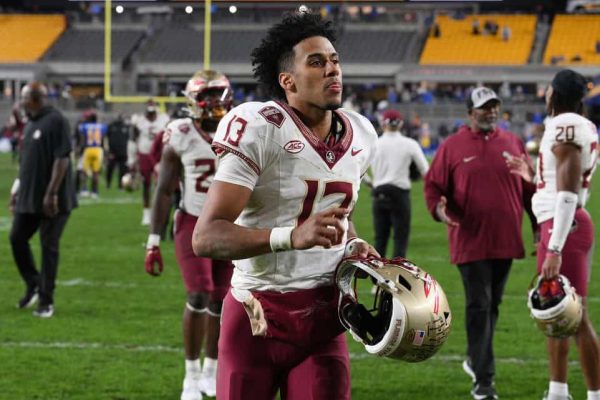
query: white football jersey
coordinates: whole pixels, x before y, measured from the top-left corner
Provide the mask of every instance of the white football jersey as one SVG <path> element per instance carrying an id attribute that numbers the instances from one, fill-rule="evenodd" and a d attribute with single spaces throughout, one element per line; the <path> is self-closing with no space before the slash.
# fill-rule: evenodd
<path id="1" fill-rule="evenodd" d="M 264 103 L 251 102 L 240 105 L 229 112 L 219 124 L 212 147 L 218 154 L 233 153 L 246 163 L 246 170 L 252 171 L 256 177 L 251 198 L 235 223 L 242 226 L 260 229 L 297 226 L 313 214 L 336 207 L 352 209 L 357 201 L 361 178 L 368 168 L 374 153 L 377 135 L 371 123 L 365 118 L 355 112 L 343 109 L 336 111 L 337 119 L 343 123 L 345 132 L 337 144 L 330 148 L 310 131 L 287 104 L 272 101 Z M 234 261 L 235 268 L 231 285 L 237 290 L 274 290 L 283 292 L 332 284 L 334 271 L 344 252 L 345 237 L 341 244 L 330 248 L 316 247 L 306 250 L 294 250 L 266 254 L 247 259 Z M 247 180 L 240 179 L 230 171 L 225 171 L 217 169 L 215 179 L 248 187 Z M 348 222 L 345 218 L 343 222 L 347 226 Z"/>
<path id="2" fill-rule="evenodd" d="M 537 190 L 532 200 L 533 211 L 539 224 L 554 217 L 554 211 L 556 202 L 557 188 L 556 176 L 557 160 L 552 150 L 555 145 L 563 143 L 573 143 L 581 149 L 580 153 L 582 174 L 581 179 L 581 187 L 578 197 L 578 205 L 584 207 L 587 200 L 589 184 L 596 166 L 597 158 L 598 136 L 595 125 L 587 119 L 575 113 L 564 113 L 547 120 L 543 137 L 540 144 L 540 149 L 536 169 L 536 178 Z"/>
<path id="3" fill-rule="evenodd" d="M 151 149 L 152 143 L 156 135 L 161 132 L 169 121 L 169 117 L 163 113 L 158 113 L 154 121 L 150 121 L 143 115 L 134 115 L 132 118 L 132 124 L 138 129 L 139 133 L 137 141 L 137 151 L 141 154 L 149 154 Z"/>
<path id="4" fill-rule="evenodd" d="M 175 119 L 167 125 L 163 139 L 164 145 L 170 145 L 179 156 L 183 167 L 183 191 L 180 207 L 187 213 L 198 217 L 206 199 L 206 194 L 213 180 L 217 162 L 217 157 L 211 147 L 212 137 L 204 131 L 198 131 L 189 118 Z"/>

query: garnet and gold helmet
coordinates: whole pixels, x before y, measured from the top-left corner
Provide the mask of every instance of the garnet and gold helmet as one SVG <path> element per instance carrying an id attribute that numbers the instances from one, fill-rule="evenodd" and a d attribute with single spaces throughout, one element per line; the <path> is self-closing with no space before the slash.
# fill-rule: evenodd
<path id="1" fill-rule="evenodd" d="M 436 353 L 446 341 L 450 331 L 452 316 L 446 296 L 441 286 L 433 277 L 410 261 L 402 258 L 392 259 L 347 257 L 342 260 L 336 269 L 335 278 L 336 283 L 341 292 L 338 313 L 342 325 L 347 328 L 355 339 L 363 344 L 368 352 L 375 355 L 412 362 L 424 361 Z M 377 288 L 373 306 L 370 310 L 359 301 L 355 290 L 356 278 L 371 277 Z"/>
<path id="2" fill-rule="evenodd" d="M 232 107 L 233 101 L 233 95 L 230 83 L 227 77 L 222 73 L 212 70 L 202 70 L 195 73 L 187 83 L 183 93 L 188 100 L 188 105 L 192 118 L 200 120 L 205 119 L 210 119 L 218 122 Z"/>
<path id="3" fill-rule="evenodd" d="M 534 278 L 534 286 L 529 290 L 528 299 L 528 306 L 539 330 L 547 336 L 562 338 L 570 336 L 576 333 L 582 318 L 583 313 L 581 297 L 576 292 L 566 277 L 561 274 L 556 277 L 551 279 L 545 279 L 541 276 Z"/>

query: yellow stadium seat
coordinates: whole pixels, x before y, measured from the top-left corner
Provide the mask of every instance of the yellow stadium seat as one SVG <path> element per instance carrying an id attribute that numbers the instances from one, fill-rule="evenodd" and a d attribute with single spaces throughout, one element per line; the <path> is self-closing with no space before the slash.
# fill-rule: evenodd
<path id="1" fill-rule="evenodd" d="M 457 20 L 445 15 L 438 16 L 435 21 L 440 25 L 440 37 L 428 37 L 420 59 L 420 64 L 425 65 L 520 65 L 527 64 L 535 38 L 536 19 L 535 15 L 515 15 L 488 14 L 484 15 L 473 15 Z M 494 21 L 498 26 L 498 31 L 496 35 L 472 35 L 472 24 L 475 19 L 479 20 L 481 32 L 486 20 Z M 508 41 L 502 40 L 502 29 L 506 26 L 510 27 L 511 35 Z"/>
<path id="2" fill-rule="evenodd" d="M 0 16 L 0 63 L 32 63 L 40 59 L 47 50 L 58 38 L 66 28 L 66 20 L 64 15 L 34 15 L 12 14 L 4 14 Z"/>
<path id="3" fill-rule="evenodd" d="M 544 55 L 543 60 L 544 64 L 553 64 L 552 59 L 557 58 L 555 64 L 561 64 L 600 65 L 600 54 L 596 53 L 596 43 L 600 38 L 600 15 L 556 15 L 552 27 Z M 581 59 L 578 61 L 573 60 L 577 57 Z"/>

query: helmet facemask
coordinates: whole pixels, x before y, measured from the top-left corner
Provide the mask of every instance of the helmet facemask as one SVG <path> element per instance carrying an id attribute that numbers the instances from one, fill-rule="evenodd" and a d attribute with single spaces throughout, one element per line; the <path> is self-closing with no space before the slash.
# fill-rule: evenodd
<path id="1" fill-rule="evenodd" d="M 225 76 L 214 71 L 199 71 L 189 80 L 183 93 L 188 100 L 188 107 L 191 118 L 200 122 L 203 129 L 209 132 L 214 132 L 219 122 L 232 107 L 233 99 L 232 91 L 229 82 Z"/>

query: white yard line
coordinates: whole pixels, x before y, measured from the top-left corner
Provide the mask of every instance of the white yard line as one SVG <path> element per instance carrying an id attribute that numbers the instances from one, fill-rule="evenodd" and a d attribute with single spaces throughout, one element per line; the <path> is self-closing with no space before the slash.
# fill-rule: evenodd
<path id="1" fill-rule="evenodd" d="M 153 345 L 141 346 L 130 344 L 114 344 L 91 342 L 92 343 L 80 342 L 0 342 L 0 348 L 45 349 L 93 350 L 114 350 L 136 352 L 180 353 L 183 353 L 183 349 L 169 346 L 159 345 Z M 525 365 L 547 365 L 547 359 L 542 359 L 507 357 L 497 357 L 496 362 L 504 364 Z M 463 361 L 465 356 L 456 354 L 448 354 L 444 355 L 434 356 L 432 360 L 444 362 L 454 362 L 458 363 Z M 357 353 L 352 351 L 349 356 L 353 360 L 357 360 L 376 359 L 376 357 L 364 352 Z M 573 365 L 578 365 L 578 362 L 574 361 L 569 363 Z M 385 360 L 392 361 L 390 359 Z"/>

